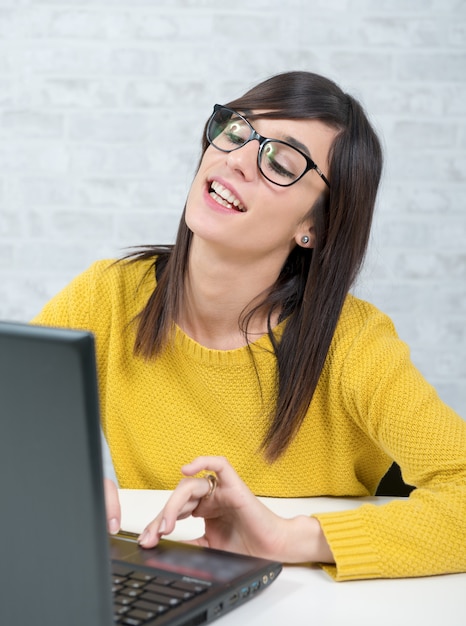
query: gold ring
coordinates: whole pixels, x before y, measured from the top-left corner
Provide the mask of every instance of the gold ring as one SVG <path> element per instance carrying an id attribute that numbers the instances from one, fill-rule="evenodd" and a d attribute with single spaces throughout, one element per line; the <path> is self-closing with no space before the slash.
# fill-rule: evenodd
<path id="1" fill-rule="evenodd" d="M 208 493 L 204 496 L 204 498 L 208 498 L 212 496 L 214 493 L 217 486 L 218 482 L 217 476 L 213 474 L 206 474 L 204 477 L 207 481 L 209 485 L 209 489 Z"/>

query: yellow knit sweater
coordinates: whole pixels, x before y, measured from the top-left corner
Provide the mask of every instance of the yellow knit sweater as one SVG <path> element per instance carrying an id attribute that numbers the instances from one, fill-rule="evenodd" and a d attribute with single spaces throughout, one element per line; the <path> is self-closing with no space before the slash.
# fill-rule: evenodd
<path id="1" fill-rule="evenodd" d="M 181 477 L 180 466 L 200 455 L 224 455 L 256 495 L 283 497 L 318 496 L 361 496 L 372 494 L 394 458 L 402 468 L 405 481 L 417 487 L 408 499 L 381 506 L 366 504 L 352 511 L 317 514 L 337 564 L 327 570 L 338 580 L 411 576 L 466 571 L 466 422 L 445 405 L 411 363 L 407 347 L 397 337 L 390 320 L 370 304 L 348 295 L 312 404 L 297 437 L 282 458 L 270 466 L 258 451 L 267 427 L 267 416 L 276 396 L 276 367 L 268 337 L 263 337 L 253 344 L 255 367 L 246 348 L 224 351 L 203 348 L 177 328 L 172 346 L 154 361 L 134 357 L 135 319 L 155 287 L 155 273 L 150 262 L 118 263 L 104 261 L 95 264 L 48 303 L 33 323 L 91 330 L 95 333 L 103 429 L 108 441 L 121 488 L 173 489 Z"/>

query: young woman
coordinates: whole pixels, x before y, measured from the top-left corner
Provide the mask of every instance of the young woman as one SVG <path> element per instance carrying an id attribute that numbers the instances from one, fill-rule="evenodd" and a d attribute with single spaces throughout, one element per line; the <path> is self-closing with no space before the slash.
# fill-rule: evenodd
<path id="1" fill-rule="evenodd" d="M 348 294 L 366 250 L 382 164 L 380 144 L 360 105 L 332 82 L 313 73 L 293 72 L 272 77 L 225 106 L 216 105 L 204 132 L 203 155 L 189 193 L 174 246 L 145 248 L 127 260 L 96 263 L 47 305 L 34 323 L 88 329 L 95 332 L 103 427 L 121 488 L 175 489 L 171 499 L 139 538 L 142 546 L 151 546 L 174 529 L 176 520 L 191 514 L 205 518 L 203 545 L 265 556 L 287 562 L 322 562 L 337 580 L 425 575 L 466 571 L 466 422 L 448 408 L 410 362 L 408 349 L 398 338 L 390 320 L 373 306 Z M 355 510 L 283 519 L 269 511 L 255 496 L 362 496 L 372 494 L 394 459 L 401 467 L 405 481 L 416 487 L 409 498 L 382 506 L 365 505 Z M 107 507 L 110 530 L 119 529 L 119 510 L 116 486 L 107 482 Z"/>

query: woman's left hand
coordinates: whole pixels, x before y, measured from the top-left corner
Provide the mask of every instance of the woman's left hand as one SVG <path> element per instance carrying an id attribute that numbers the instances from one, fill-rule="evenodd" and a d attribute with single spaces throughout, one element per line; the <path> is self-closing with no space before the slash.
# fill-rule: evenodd
<path id="1" fill-rule="evenodd" d="M 271 511 L 250 491 L 224 457 L 197 457 L 193 462 L 181 468 L 186 478 L 182 479 L 159 514 L 145 529 L 139 539 L 139 543 L 145 548 L 154 547 L 162 535 L 169 535 L 174 529 L 177 521 L 191 515 L 204 518 L 205 531 L 203 536 L 190 542 L 202 546 L 262 557 L 289 563 L 317 561 L 322 562 L 334 562 L 333 557 L 317 519 L 301 515 L 291 519 L 282 518 Z M 195 477 L 199 472 L 213 473 L 215 478 Z"/>

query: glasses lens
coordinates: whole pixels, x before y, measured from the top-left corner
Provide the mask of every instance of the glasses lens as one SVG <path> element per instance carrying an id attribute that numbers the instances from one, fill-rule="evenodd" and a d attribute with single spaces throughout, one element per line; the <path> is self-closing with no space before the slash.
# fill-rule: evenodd
<path id="1" fill-rule="evenodd" d="M 207 138 L 209 142 L 217 148 L 228 153 L 244 145 L 248 140 L 251 135 L 252 130 L 247 121 L 235 113 L 225 108 L 219 108 L 214 113 L 208 125 L 207 132 Z"/>
<path id="2" fill-rule="evenodd" d="M 288 144 L 277 141 L 270 140 L 263 144 L 260 156 L 260 167 L 261 171 L 270 181 L 282 186 L 286 186 L 291 184 L 299 178 L 307 170 L 307 162 L 304 156 L 298 151 Z"/>

